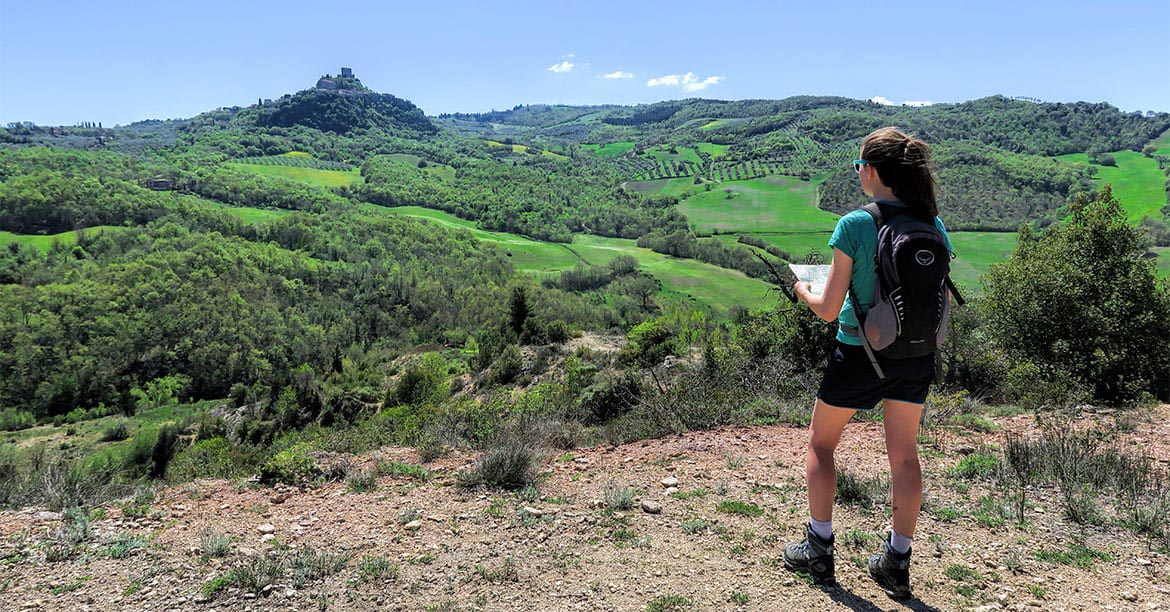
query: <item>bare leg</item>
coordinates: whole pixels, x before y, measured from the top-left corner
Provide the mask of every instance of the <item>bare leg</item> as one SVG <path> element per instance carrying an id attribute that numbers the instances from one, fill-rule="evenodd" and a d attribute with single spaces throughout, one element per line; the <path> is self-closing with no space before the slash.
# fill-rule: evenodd
<path id="1" fill-rule="evenodd" d="M 836 475 L 833 455 L 839 441 L 844 426 L 856 411 L 831 406 L 818 399 L 815 403 L 810 430 L 809 444 L 806 465 L 806 478 L 811 518 L 820 521 L 831 521 L 836 484 Z"/>
<path id="2" fill-rule="evenodd" d="M 913 537 L 922 499 L 922 477 L 917 451 L 917 436 L 923 405 L 886 399 L 884 403 L 884 425 L 887 451 L 892 478 L 893 531 L 907 537 Z"/>

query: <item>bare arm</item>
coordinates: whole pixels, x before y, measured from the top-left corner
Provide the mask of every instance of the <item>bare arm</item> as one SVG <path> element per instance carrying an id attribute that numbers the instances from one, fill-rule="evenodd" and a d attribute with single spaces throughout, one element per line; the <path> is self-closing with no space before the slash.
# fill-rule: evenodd
<path id="1" fill-rule="evenodd" d="M 822 295 L 811 295 L 808 290 L 808 283 L 798 281 L 794 285 L 794 291 L 798 299 L 808 304 L 811 310 L 821 318 L 827 321 L 834 321 L 838 316 L 850 284 L 853 259 L 835 247 L 825 290 Z"/>

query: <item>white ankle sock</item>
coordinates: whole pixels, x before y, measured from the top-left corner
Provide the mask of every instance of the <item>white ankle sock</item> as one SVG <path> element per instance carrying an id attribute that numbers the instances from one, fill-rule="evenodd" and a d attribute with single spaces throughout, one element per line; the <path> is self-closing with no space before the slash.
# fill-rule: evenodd
<path id="1" fill-rule="evenodd" d="M 905 554 L 910 550 L 913 538 L 899 534 L 895 531 L 891 531 L 890 546 L 896 553 Z"/>
<path id="2" fill-rule="evenodd" d="M 810 524 L 815 534 L 823 540 L 829 540 L 832 536 L 833 532 L 832 527 L 832 520 L 826 521 L 819 521 L 810 517 Z"/>

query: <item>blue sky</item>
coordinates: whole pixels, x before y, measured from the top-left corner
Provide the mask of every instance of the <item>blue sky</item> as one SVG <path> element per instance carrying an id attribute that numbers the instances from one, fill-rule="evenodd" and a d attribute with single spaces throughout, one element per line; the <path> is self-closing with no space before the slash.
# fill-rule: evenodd
<path id="1" fill-rule="evenodd" d="M 98 120 L 107 126 L 151 118 L 188 117 L 219 106 L 241 105 L 310 87 L 319 76 L 349 65 L 369 88 L 412 100 L 428 113 L 485 111 L 532 103 L 631 104 L 686 97 L 727 99 L 772 98 L 810 94 L 907 101 L 955 102 L 996 94 L 1033 97 L 1048 101 L 1106 101 L 1124 110 L 1170 111 L 1170 1 L 969 2 L 689 2 L 590 1 L 418 2 L 183 1 L 148 3 L 120 1 L 0 0 L 0 124 L 24 119 L 48 126 Z"/>

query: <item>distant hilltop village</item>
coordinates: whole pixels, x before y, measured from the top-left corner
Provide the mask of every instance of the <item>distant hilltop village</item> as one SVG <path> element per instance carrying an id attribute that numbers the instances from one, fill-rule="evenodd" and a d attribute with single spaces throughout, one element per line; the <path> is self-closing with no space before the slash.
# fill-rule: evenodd
<path id="1" fill-rule="evenodd" d="M 366 93 L 370 93 L 371 90 L 367 89 L 353 73 L 351 68 L 342 66 L 340 75 L 334 76 L 327 74 L 318 80 L 315 87 L 317 91 L 322 91 L 336 93 L 343 95 L 354 95 Z"/>
<path id="2" fill-rule="evenodd" d="M 335 76 L 327 74 L 318 79 L 311 91 L 331 93 L 347 96 L 351 96 L 372 93 L 373 91 L 365 87 L 358 78 L 354 76 L 351 68 L 342 66 L 340 75 Z M 258 99 L 258 106 L 268 106 L 274 104 L 274 100 L 269 98 Z M 291 98 L 292 94 L 285 94 L 280 100 Z"/>

